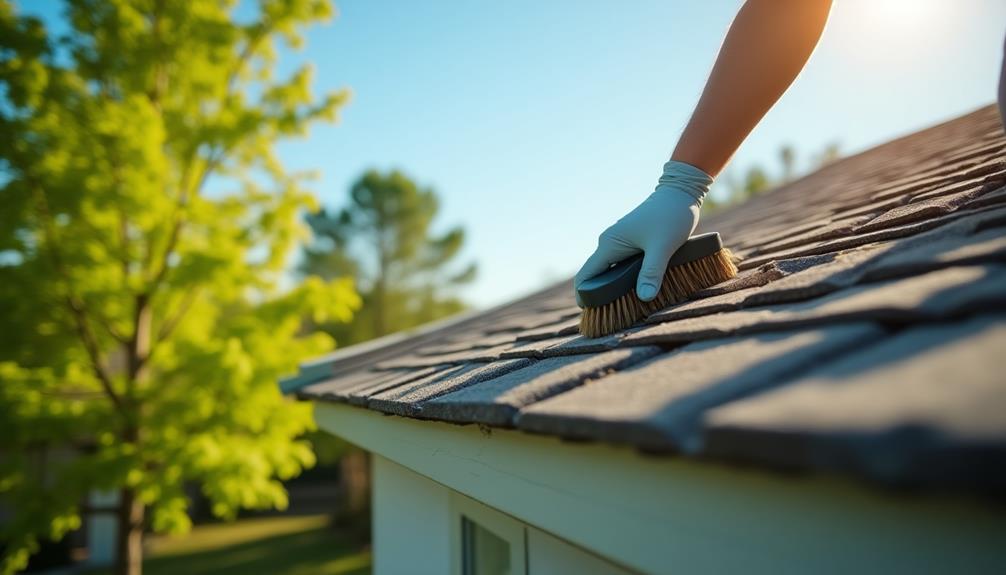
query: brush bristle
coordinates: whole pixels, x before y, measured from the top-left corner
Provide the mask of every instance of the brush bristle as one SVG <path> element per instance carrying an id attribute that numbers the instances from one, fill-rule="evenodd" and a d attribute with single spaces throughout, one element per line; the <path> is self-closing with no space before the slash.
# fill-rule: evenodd
<path id="1" fill-rule="evenodd" d="M 587 337 L 601 337 L 627 328 L 656 311 L 685 300 L 698 291 L 717 284 L 736 276 L 737 270 L 733 256 L 729 249 L 723 248 L 705 257 L 667 269 L 659 292 L 653 300 L 644 302 L 637 298 L 635 289 L 604 306 L 584 308 L 580 322 L 580 333 Z"/>

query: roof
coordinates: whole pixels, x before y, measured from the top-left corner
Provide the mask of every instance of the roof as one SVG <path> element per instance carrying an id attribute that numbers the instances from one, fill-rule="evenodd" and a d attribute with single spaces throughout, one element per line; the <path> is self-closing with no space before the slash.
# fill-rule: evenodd
<path id="1" fill-rule="evenodd" d="M 742 260 L 738 277 L 655 314 L 629 330 L 596 340 L 579 336 L 571 283 L 566 281 L 503 306 L 340 351 L 311 363 L 283 386 L 303 399 L 346 403 L 398 416 L 511 428 L 572 439 L 627 444 L 647 452 L 792 469 L 841 472 L 892 484 L 992 490 L 1006 485 L 1006 378 L 999 373 L 1006 344 L 1006 142 L 996 108 L 990 106 L 831 164 L 806 177 L 703 220 L 702 230 L 717 231 Z"/>

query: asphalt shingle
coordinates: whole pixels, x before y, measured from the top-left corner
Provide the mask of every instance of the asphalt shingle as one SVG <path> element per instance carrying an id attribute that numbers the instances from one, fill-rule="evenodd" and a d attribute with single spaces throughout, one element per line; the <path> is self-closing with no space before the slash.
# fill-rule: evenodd
<path id="1" fill-rule="evenodd" d="M 650 450 L 693 451 L 702 414 L 708 409 L 778 384 L 787 377 L 824 359 L 852 349 L 860 349 L 882 336 L 883 331 L 869 324 L 853 324 L 817 330 L 764 334 L 758 336 L 696 343 L 522 409 L 515 422 L 520 429 L 566 437 L 629 443 Z"/>
<path id="2" fill-rule="evenodd" d="M 441 377 L 459 368 L 459 366 L 445 366 L 440 366 L 390 371 L 392 377 L 367 384 L 353 387 L 336 394 L 336 399 L 341 399 L 353 405 L 366 406 L 370 398 L 379 393 L 422 379 L 428 379 L 436 377 Z"/>
<path id="3" fill-rule="evenodd" d="M 579 320 L 579 316 L 572 317 L 540 327 L 524 330 L 517 332 L 516 339 L 518 342 L 538 340 L 559 336 L 574 334 L 578 332 Z"/>
<path id="4" fill-rule="evenodd" d="M 446 394 L 530 365 L 533 360 L 525 359 L 509 359 L 486 364 L 466 364 L 442 373 L 437 373 L 375 394 L 367 398 L 366 404 L 370 409 L 398 415 L 417 417 L 421 415 L 422 403 Z"/>
<path id="5" fill-rule="evenodd" d="M 1006 395 L 998 366 L 1006 346 L 1006 316 L 997 315 L 958 322 L 915 328 L 815 369 L 788 385 L 714 409 L 705 416 L 706 453 L 714 456 L 771 462 L 785 467 L 821 467 L 854 466 L 864 473 L 883 481 L 955 483 L 1001 489 L 1006 486 L 1006 416 Z"/>
<path id="6" fill-rule="evenodd" d="M 957 212 L 941 214 L 936 217 L 902 224 L 826 241 L 814 243 L 806 246 L 766 255 L 762 255 L 743 261 L 738 268 L 743 269 L 749 269 L 777 259 L 785 259 L 831 253 L 858 247 L 877 242 L 898 239 L 921 233 L 949 223 L 957 219 L 972 214 Z"/>
<path id="7" fill-rule="evenodd" d="M 647 346 L 609 351 L 604 353 L 555 357 L 538 361 L 526 367 L 436 398 L 423 404 L 422 409 L 424 417 L 464 423 L 474 422 L 509 427 L 519 409 L 572 389 L 587 380 L 603 376 L 610 371 L 619 370 L 654 356 L 662 351 L 659 347 Z"/>
<path id="8" fill-rule="evenodd" d="M 866 320 L 902 323 L 943 319 L 977 311 L 1006 307 L 1006 268 L 999 266 L 971 266 L 951 268 L 905 279 L 855 287 L 804 302 L 748 309 L 657 324 L 626 335 L 620 339 L 627 344 L 670 344 L 726 336 L 738 333 L 750 333 L 846 321 Z"/>
<path id="9" fill-rule="evenodd" d="M 514 334 L 506 332 L 492 335 L 487 335 L 480 331 L 463 334 L 459 337 L 450 338 L 452 341 L 423 347 L 416 351 L 416 355 L 431 356 L 439 356 L 465 352 L 475 349 L 481 349 L 490 348 L 513 342 L 515 338 Z"/>
<path id="10" fill-rule="evenodd" d="M 365 369 L 342 376 L 324 380 L 301 389 L 299 393 L 306 397 L 315 397 L 339 401 L 344 399 L 346 391 L 359 387 L 374 385 L 401 375 L 401 372 L 385 372 Z"/>

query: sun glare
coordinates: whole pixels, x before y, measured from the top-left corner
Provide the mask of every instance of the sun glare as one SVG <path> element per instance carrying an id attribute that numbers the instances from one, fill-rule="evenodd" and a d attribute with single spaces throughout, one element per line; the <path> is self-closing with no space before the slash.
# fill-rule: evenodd
<path id="1" fill-rule="evenodd" d="M 868 17 L 876 23 L 888 28 L 893 32 L 904 30 L 912 31 L 934 21 L 940 5 L 953 4 L 942 0 L 870 0 L 861 3 Z"/>
<path id="2" fill-rule="evenodd" d="M 955 20 L 953 13 L 956 2 L 944 0 L 845 0 L 835 2 L 829 27 L 842 36 L 842 48 L 857 56 L 872 61 L 905 61 L 920 57 L 921 53 L 934 47 L 950 35 Z"/>

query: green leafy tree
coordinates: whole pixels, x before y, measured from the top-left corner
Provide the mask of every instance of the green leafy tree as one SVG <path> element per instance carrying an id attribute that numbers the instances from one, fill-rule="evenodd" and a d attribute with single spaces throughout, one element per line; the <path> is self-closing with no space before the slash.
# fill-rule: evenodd
<path id="1" fill-rule="evenodd" d="M 434 235 L 430 227 L 439 210 L 439 202 L 434 190 L 420 187 L 403 173 L 394 171 L 384 174 L 370 169 L 351 186 L 348 205 L 340 211 L 323 211 L 307 217 L 317 241 L 306 249 L 302 271 L 322 277 L 339 277 L 349 275 L 357 278 L 357 288 L 363 299 L 363 306 L 350 324 L 332 327 L 333 332 L 340 341 L 358 342 L 405 329 L 456 313 L 466 307 L 454 293 L 455 288 L 474 279 L 477 268 L 473 263 L 456 270 L 451 269 L 464 243 L 465 236 L 463 228 L 455 227 L 440 235 Z"/>
<path id="2" fill-rule="evenodd" d="M 234 0 L 71 0 L 65 6 L 70 32 L 57 38 L 38 20 L 18 14 L 6 0 L 0 2 L 0 318 L 0 505 L 14 514 L 0 527 L 4 573 L 22 568 L 41 538 L 57 539 L 80 524 L 83 503 L 93 490 L 118 492 L 118 573 L 140 573 L 143 529 L 182 533 L 189 527 L 184 482 L 198 481 L 219 517 L 232 518 L 240 508 L 284 507 L 287 498 L 281 482 L 314 462 L 309 443 L 295 439 L 314 426 L 308 407 L 281 398 L 275 380 L 293 370 L 299 360 L 332 347 L 329 335 L 303 333 L 303 321 L 348 321 L 359 301 L 349 279 L 309 279 L 292 292 L 279 286 L 290 252 L 307 233 L 298 214 L 314 205 L 300 175 L 287 173 L 272 151 L 276 140 L 301 135 L 313 121 L 333 120 L 346 93 L 312 97 L 308 66 L 280 79 L 274 72 L 278 42 L 300 46 L 303 27 L 332 15 L 328 0 L 261 0 L 253 18 L 233 19 Z"/>
<path id="3" fill-rule="evenodd" d="M 751 198 L 773 188 L 776 184 L 764 169 L 756 165 L 748 169 L 743 179 L 740 187 L 735 193 L 737 198 L 741 201 Z"/>

